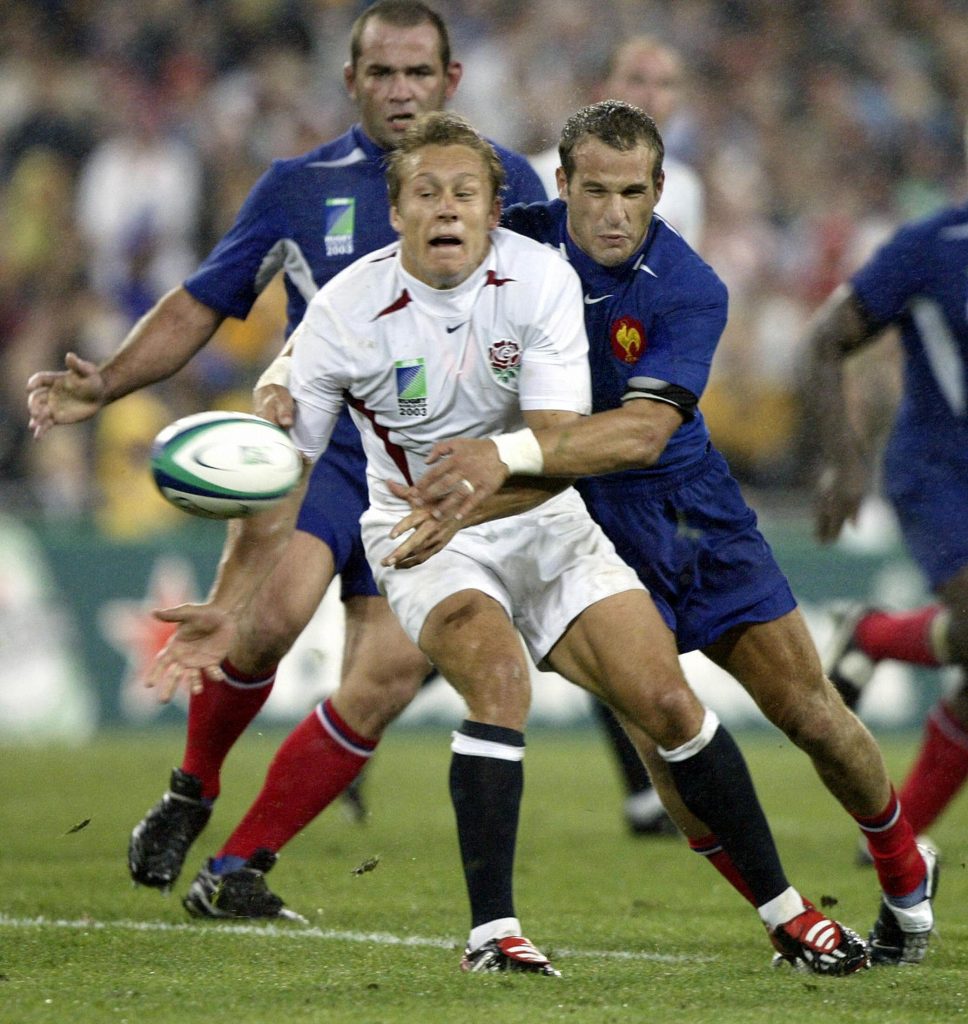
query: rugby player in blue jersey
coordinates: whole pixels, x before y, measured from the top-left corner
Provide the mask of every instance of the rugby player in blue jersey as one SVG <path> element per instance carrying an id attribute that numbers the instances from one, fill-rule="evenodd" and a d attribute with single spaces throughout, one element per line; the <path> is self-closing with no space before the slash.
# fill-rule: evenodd
<path id="1" fill-rule="evenodd" d="M 963 203 L 903 227 L 820 308 L 808 329 L 805 341 L 810 364 L 809 399 L 818 451 L 816 486 L 816 530 L 821 543 L 835 540 L 846 522 L 856 516 L 873 479 L 874 460 L 852 427 L 843 364 L 871 343 L 884 339 L 890 327 L 899 328 L 904 364 L 903 395 L 884 454 L 883 487 L 895 510 L 908 549 L 938 601 L 914 610 L 894 611 L 847 605 L 836 610 L 837 627 L 827 656 L 830 676 L 852 707 L 880 659 L 891 659 L 924 666 L 961 665 L 961 680 L 954 691 L 939 699 L 929 714 L 919 754 L 900 790 L 901 801 L 917 834 L 930 827 L 968 778 L 968 688 L 963 671 L 968 659 L 968 479 L 968 207 Z"/>
<path id="2" fill-rule="evenodd" d="M 187 674 L 192 677 L 186 748 L 163 799 L 132 832 L 128 865 L 136 883 L 168 889 L 179 875 L 189 847 L 207 823 L 220 788 L 220 770 L 229 750 L 269 697 L 278 663 L 312 616 L 334 576 L 340 575 L 346 622 L 343 681 L 338 693 L 315 708 L 285 741 L 268 772 L 264 790 L 220 852 L 213 873 L 233 873 L 240 889 L 234 906 L 232 884 L 224 887 L 221 916 L 278 916 L 282 901 L 267 891 L 260 875 L 275 858 L 263 855 L 252 870 L 237 871 L 258 849 L 276 851 L 346 788 L 365 765 L 384 726 L 407 704 L 429 670 L 428 661 L 408 639 L 378 592 L 361 548 L 358 520 L 367 503 L 365 462 L 357 429 L 344 412 L 325 455 L 317 463 L 295 525 L 263 517 L 232 524 L 203 625 L 189 608 L 176 609 L 169 620 L 184 621 L 155 670 L 154 680 L 167 698 Z M 117 352 L 100 367 L 68 354 L 65 371 L 36 373 L 28 383 L 31 424 L 38 438 L 54 425 L 86 420 L 107 404 L 176 372 L 209 341 L 225 317 L 244 318 L 275 273 L 283 271 L 288 298 L 287 334 L 296 327 L 316 290 L 358 257 L 396 240 L 389 218 L 384 159 L 418 115 L 444 106 L 459 85 L 462 66 L 452 59 L 447 28 L 433 9 L 413 0 L 386 0 L 367 7 L 354 24 L 344 82 L 359 111 L 359 121 L 345 134 L 300 157 L 274 163 L 254 187 L 228 233 L 186 283 L 167 295 L 136 325 Z M 507 176 L 504 202 L 538 201 L 546 193 L 524 157 L 496 146 Z M 211 913 L 212 872 L 191 907 L 195 913 Z M 270 400 L 259 411 L 287 425 L 291 412 Z M 358 691 L 381 693 L 380 708 L 354 699 Z M 213 664 L 217 665 L 202 682 L 195 668 Z"/>
<path id="3" fill-rule="evenodd" d="M 822 673 L 819 658 L 788 585 L 723 459 L 712 445 L 699 405 L 727 313 L 727 293 L 717 276 L 667 223 L 653 213 L 662 188 L 663 143 L 652 119 L 630 104 L 609 100 L 583 109 L 567 122 L 561 138 L 558 180 L 563 200 L 507 210 L 505 224 L 557 249 L 580 275 L 583 286 L 595 415 L 559 428 L 521 431 L 489 440 L 456 439 L 434 446 L 429 472 L 409 491 L 416 512 L 399 529 L 414 528 L 393 557 L 402 568 L 418 562 L 435 544 L 435 521 L 446 531 L 452 517 L 468 515 L 512 475 L 584 477 L 577 484 L 593 516 L 646 585 L 683 652 L 700 650 L 745 686 L 766 716 L 808 754 L 825 785 L 859 824 L 871 852 L 883 892 L 880 912 L 871 934 L 873 960 L 882 963 L 917 963 L 923 959 L 933 925 L 932 902 L 937 869 L 933 853 L 920 850 L 892 787 L 877 744 Z M 643 736 L 630 729 L 666 806 L 697 852 L 705 853 L 742 892 L 735 866 L 723 859 L 718 838 L 686 814 L 670 780 L 668 766 Z"/>

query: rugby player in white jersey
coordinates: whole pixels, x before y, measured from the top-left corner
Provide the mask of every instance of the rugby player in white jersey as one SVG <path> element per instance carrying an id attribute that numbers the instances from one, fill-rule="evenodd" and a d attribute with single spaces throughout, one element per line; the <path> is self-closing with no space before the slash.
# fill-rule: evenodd
<path id="1" fill-rule="evenodd" d="M 578 278 L 551 250 L 499 228 L 501 166 L 492 148 L 458 117 L 437 112 L 420 120 L 391 157 L 388 172 L 391 219 L 401 241 L 356 262 L 320 290 L 291 339 L 291 390 L 297 406 L 292 436 L 308 460 L 324 451 L 344 401 L 349 404 L 367 455 L 370 506 L 361 520 L 367 559 L 403 628 L 465 699 L 469 714 L 453 738 L 450 782 L 471 909 L 471 929 L 462 967 L 470 971 L 522 970 L 556 974 L 546 957 L 524 938 L 513 905 L 513 861 L 523 777 L 524 728 L 530 699 L 529 671 L 520 637 L 536 664 L 552 669 L 610 703 L 630 726 L 657 742 L 687 809 L 711 827 L 753 891 L 751 895 L 777 949 L 793 947 L 819 973 L 851 973 L 867 964 L 867 951 L 859 937 L 806 904 L 785 876 L 741 754 L 729 734 L 691 692 L 681 672 L 673 636 L 634 573 L 622 562 L 567 481 L 525 481 L 493 495 L 473 516 L 444 530 L 420 510 L 411 513 L 404 495 L 421 474 L 435 441 L 454 436 L 482 437 L 566 424 L 590 410 L 587 346 Z M 403 517 L 418 534 L 425 525 L 440 540 L 436 556 L 418 565 L 392 559 Z M 535 507 L 535 489 L 544 486 L 546 499 Z"/>

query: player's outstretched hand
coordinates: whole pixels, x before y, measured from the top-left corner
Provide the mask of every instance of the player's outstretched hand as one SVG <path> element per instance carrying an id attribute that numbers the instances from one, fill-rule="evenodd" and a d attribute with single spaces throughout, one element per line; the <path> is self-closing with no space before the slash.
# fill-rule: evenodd
<path id="1" fill-rule="evenodd" d="M 411 568 L 421 564 L 444 548 L 461 526 L 456 519 L 438 520 L 426 509 L 416 508 L 394 526 L 389 535 L 394 540 L 409 533 L 404 542 L 382 560 L 382 565 L 399 569 Z M 409 489 L 391 481 L 387 482 L 396 496 L 406 499 Z"/>
<path id="2" fill-rule="evenodd" d="M 830 543 L 836 540 L 847 521 L 856 522 L 867 488 L 869 472 L 862 460 L 850 460 L 838 465 L 827 465 L 819 472 L 814 489 L 815 531 L 818 540 L 822 543 Z"/>
<path id="3" fill-rule="evenodd" d="M 283 386 L 275 384 L 268 384 L 253 390 L 253 402 L 255 414 L 276 424 L 284 429 L 288 429 L 293 425 L 295 404 L 290 392 Z"/>
<path id="4" fill-rule="evenodd" d="M 145 680 L 145 686 L 157 689 L 159 702 L 168 703 L 180 686 L 190 693 L 200 693 L 203 688 L 203 672 L 213 681 L 221 681 L 224 677 L 220 664 L 228 652 L 235 635 L 235 623 L 225 611 L 210 604 L 184 604 L 171 608 L 155 610 L 153 614 L 162 621 L 177 623 L 177 629 L 157 656 Z"/>
<path id="5" fill-rule="evenodd" d="M 412 506 L 426 508 L 437 520 L 465 519 L 501 488 L 509 476 L 507 466 L 499 459 L 497 446 L 491 440 L 463 438 L 438 443 L 432 449 L 427 460 L 430 468 L 413 487 L 411 501 Z"/>
<path id="6" fill-rule="evenodd" d="M 26 384 L 29 425 L 35 439 L 39 439 L 55 425 L 79 422 L 91 418 L 103 406 L 105 387 L 103 377 L 96 364 L 80 358 L 71 351 L 65 357 L 65 371 L 42 371 L 32 374 Z"/>

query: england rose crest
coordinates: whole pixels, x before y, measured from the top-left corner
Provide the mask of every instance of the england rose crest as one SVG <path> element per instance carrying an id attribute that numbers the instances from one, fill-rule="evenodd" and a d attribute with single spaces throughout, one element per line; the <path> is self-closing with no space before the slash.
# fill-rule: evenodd
<path id="1" fill-rule="evenodd" d="M 496 342 L 489 347 L 489 363 L 492 374 L 498 381 L 504 384 L 511 384 L 517 377 L 520 369 L 521 357 L 521 348 L 517 341 L 504 339 Z"/>

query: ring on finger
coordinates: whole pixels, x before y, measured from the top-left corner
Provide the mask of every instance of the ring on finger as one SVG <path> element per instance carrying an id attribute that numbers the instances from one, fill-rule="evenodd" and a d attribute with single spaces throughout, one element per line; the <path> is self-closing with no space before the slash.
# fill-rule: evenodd
<path id="1" fill-rule="evenodd" d="M 469 496 L 474 494 L 476 490 L 475 485 L 469 480 L 465 478 L 462 478 L 459 483 L 459 488 L 465 492 Z"/>

